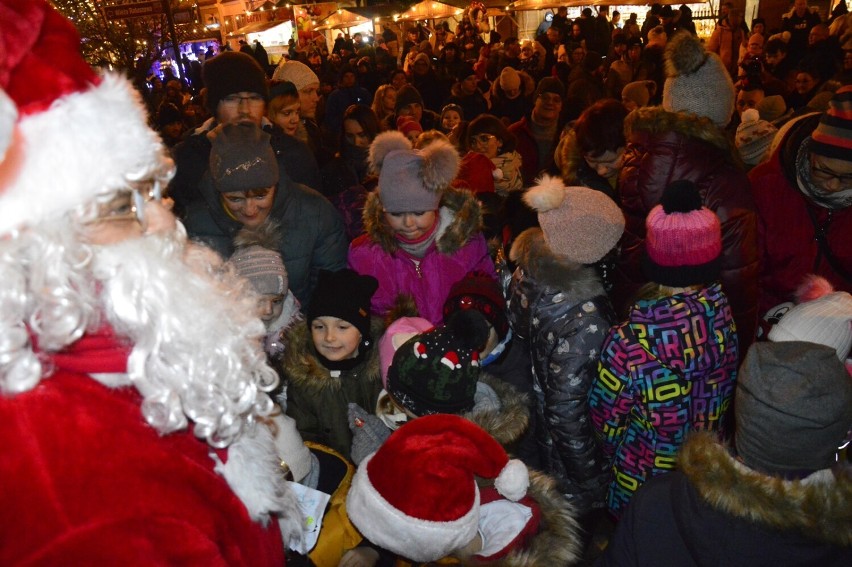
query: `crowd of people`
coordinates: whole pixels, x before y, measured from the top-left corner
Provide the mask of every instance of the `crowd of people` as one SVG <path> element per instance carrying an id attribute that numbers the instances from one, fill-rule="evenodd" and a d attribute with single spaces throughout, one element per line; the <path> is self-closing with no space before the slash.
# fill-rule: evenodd
<path id="1" fill-rule="evenodd" d="M 843 448 L 852 438 L 852 28 L 843 1 L 825 22 L 801 0 L 795 0 L 777 31 L 724 2 L 710 40 L 700 41 L 689 8 L 653 5 L 643 22 L 587 7 L 573 22 L 561 7 L 529 43 L 490 30 L 484 5 L 472 3 L 459 25 L 386 30 L 370 45 L 358 37 L 302 47 L 272 66 L 261 44 L 208 54 L 190 82 L 169 78 L 144 94 L 115 72 L 97 74 L 81 59 L 76 31 L 46 1 L 0 0 L 0 19 L 21 24 L 0 27 L 0 69 L 0 366 L 0 500 L 0 564 L 185 564 L 361 566 L 448 563 L 471 565 L 849 565 L 852 561 L 852 466 Z"/>

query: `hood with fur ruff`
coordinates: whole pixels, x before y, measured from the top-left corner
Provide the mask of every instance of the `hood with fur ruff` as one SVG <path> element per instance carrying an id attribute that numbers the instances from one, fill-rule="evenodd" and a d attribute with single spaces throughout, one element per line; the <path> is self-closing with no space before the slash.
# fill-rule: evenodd
<path id="1" fill-rule="evenodd" d="M 516 239 L 511 248 L 510 259 L 540 284 L 567 292 L 566 305 L 572 305 L 589 298 L 607 294 L 594 267 L 574 263 L 554 254 L 546 243 L 542 229 L 538 228 L 530 228 L 521 233 Z"/>
<path id="2" fill-rule="evenodd" d="M 771 531 L 796 531 L 811 539 L 838 546 L 852 547 L 852 524 L 849 519 L 852 508 L 852 470 L 841 467 L 819 471 L 801 480 L 786 480 L 756 472 L 737 460 L 726 447 L 718 443 L 712 433 L 694 433 L 686 440 L 679 453 L 678 460 L 680 468 L 706 503 L 724 513 L 764 526 Z"/>
<path id="3" fill-rule="evenodd" d="M 309 391 L 320 392 L 330 388 L 338 390 L 341 386 L 342 374 L 335 377 L 321 363 L 317 358 L 307 321 L 300 321 L 287 330 L 285 335 L 286 347 L 281 364 L 281 368 L 290 381 Z M 371 318 L 371 330 L 373 338 L 373 344 L 363 363 L 358 367 L 363 368 L 368 380 L 381 383 L 377 342 L 384 331 L 384 324 L 380 319 Z"/>
<path id="4" fill-rule="evenodd" d="M 659 106 L 639 108 L 628 114 L 625 120 L 625 136 L 628 142 L 634 142 L 634 134 L 643 134 L 653 136 L 660 136 L 670 133 L 689 139 L 700 140 L 718 149 L 727 161 L 742 169 L 742 162 L 736 149 L 733 139 L 728 136 L 708 118 L 680 112 L 670 112 Z"/>
<path id="5" fill-rule="evenodd" d="M 449 188 L 443 191 L 440 205 L 442 209 L 447 208 L 452 215 L 452 221 L 438 237 L 436 243 L 437 250 L 443 254 L 450 255 L 462 248 L 468 241 L 480 231 L 482 223 L 482 216 L 481 205 L 471 191 Z M 364 228 L 371 241 L 378 243 L 386 253 L 394 253 L 399 247 L 398 242 L 384 219 L 384 209 L 377 192 L 371 192 L 368 196 L 363 212 Z"/>
<path id="6" fill-rule="evenodd" d="M 491 409 L 475 412 L 471 411 L 464 414 L 465 418 L 475 423 L 497 440 L 503 447 L 510 451 L 514 445 L 526 431 L 529 425 L 530 408 L 530 401 L 528 395 L 517 391 L 513 386 L 488 374 L 487 370 L 480 374 L 479 381 L 494 389 L 502 405 L 501 409 Z"/>

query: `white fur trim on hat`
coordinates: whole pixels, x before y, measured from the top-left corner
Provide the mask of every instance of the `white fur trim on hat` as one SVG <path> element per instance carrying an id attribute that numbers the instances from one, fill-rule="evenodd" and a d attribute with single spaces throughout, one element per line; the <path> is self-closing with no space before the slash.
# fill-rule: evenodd
<path id="1" fill-rule="evenodd" d="M 6 94 L 3 90 L 0 90 L 0 160 L 1 162 L 11 141 L 13 134 L 14 126 L 18 115 L 17 110 L 12 100 Z"/>
<path id="2" fill-rule="evenodd" d="M 375 488 L 370 481 L 368 472 L 373 453 L 362 462 L 353 478 L 351 487 L 347 496 L 346 507 L 350 520 L 365 538 L 387 550 L 414 561 L 432 561 L 445 556 L 469 543 L 476 535 L 479 519 L 480 493 L 474 482 L 475 500 L 470 511 L 463 516 L 453 521 L 441 522 L 418 519 L 407 515 L 389 503 Z"/>
<path id="3" fill-rule="evenodd" d="M 558 208 L 564 200 L 565 196 L 565 186 L 559 177 L 544 175 L 537 182 L 537 184 L 531 188 L 525 193 L 523 198 L 527 205 L 538 212 L 544 212 Z"/>
<path id="4" fill-rule="evenodd" d="M 147 126 L 147 118 L 139 95 L 127 80 L 117 74 L 107 74 L 98 86 L 59 98 L 46 111 L 24 116 L 17 122 L 15 135 L 0 166 L 0 234 L 25 226 L 39 223 L 91 201 L 98 195 L 127 185 L 127 176 L 147 171 L 164 158 L 164 150 L 158 135 Z"/>

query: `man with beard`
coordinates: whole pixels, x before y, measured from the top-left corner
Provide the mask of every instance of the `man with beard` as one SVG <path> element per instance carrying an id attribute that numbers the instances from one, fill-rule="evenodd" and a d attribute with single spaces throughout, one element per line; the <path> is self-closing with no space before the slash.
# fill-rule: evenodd
<path id="1" fill-rule="evenodd" d="M 72 26 L 42 0 L 0 0 L 0 21 L 17 23 L 0 28 L 0 45 L 15 46 L 0 57 L 0 231 L 0 442 L 4 448 L 0 461 L 0 564 L 175 564 L 284 565 L 284 543 L 299 539 L 301 519 L 294 494 L 281 469 L 270 428 L 263 421 L 274 407 L 268 395 L 278 381 L 259 344 L 265 332 L 243 283 L 208 262 L 202 250 L 187 244 L 180 227 L 158 198 L 172 168 L 158 137 L 146 125 L 145 110 L 129 82 L 117 75 L 96 76 L 79 55 L 79 40 Z"/>

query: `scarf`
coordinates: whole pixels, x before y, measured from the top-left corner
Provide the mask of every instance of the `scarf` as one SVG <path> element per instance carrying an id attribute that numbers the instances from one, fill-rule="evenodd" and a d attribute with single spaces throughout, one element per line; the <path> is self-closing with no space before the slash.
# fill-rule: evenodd
<path id="1" fill-rule="evenodd" d="M 796 156 L 795 166 L 797 183 L 801 191 L 810 199 L 817 204 L 831 210 L 843 209 L 852 206 L 852 188 L 835 192 L 825 191 L 814 185 L 811 176 L 810 149 L 812 138 L 808 136 L 801 144 Z"/>
<path id="2" fill-rule="evenodd" d="M 422 259 L 431 245 L 436 241 L 439 232 L 438 228 L 441 223 L 441 215 L 439 214 L 432 226 L 425 234 L 418 238 L 410 240 L 398 235 L 395 236 L 401 249 L 407 254 L 413 258 Z"/>

